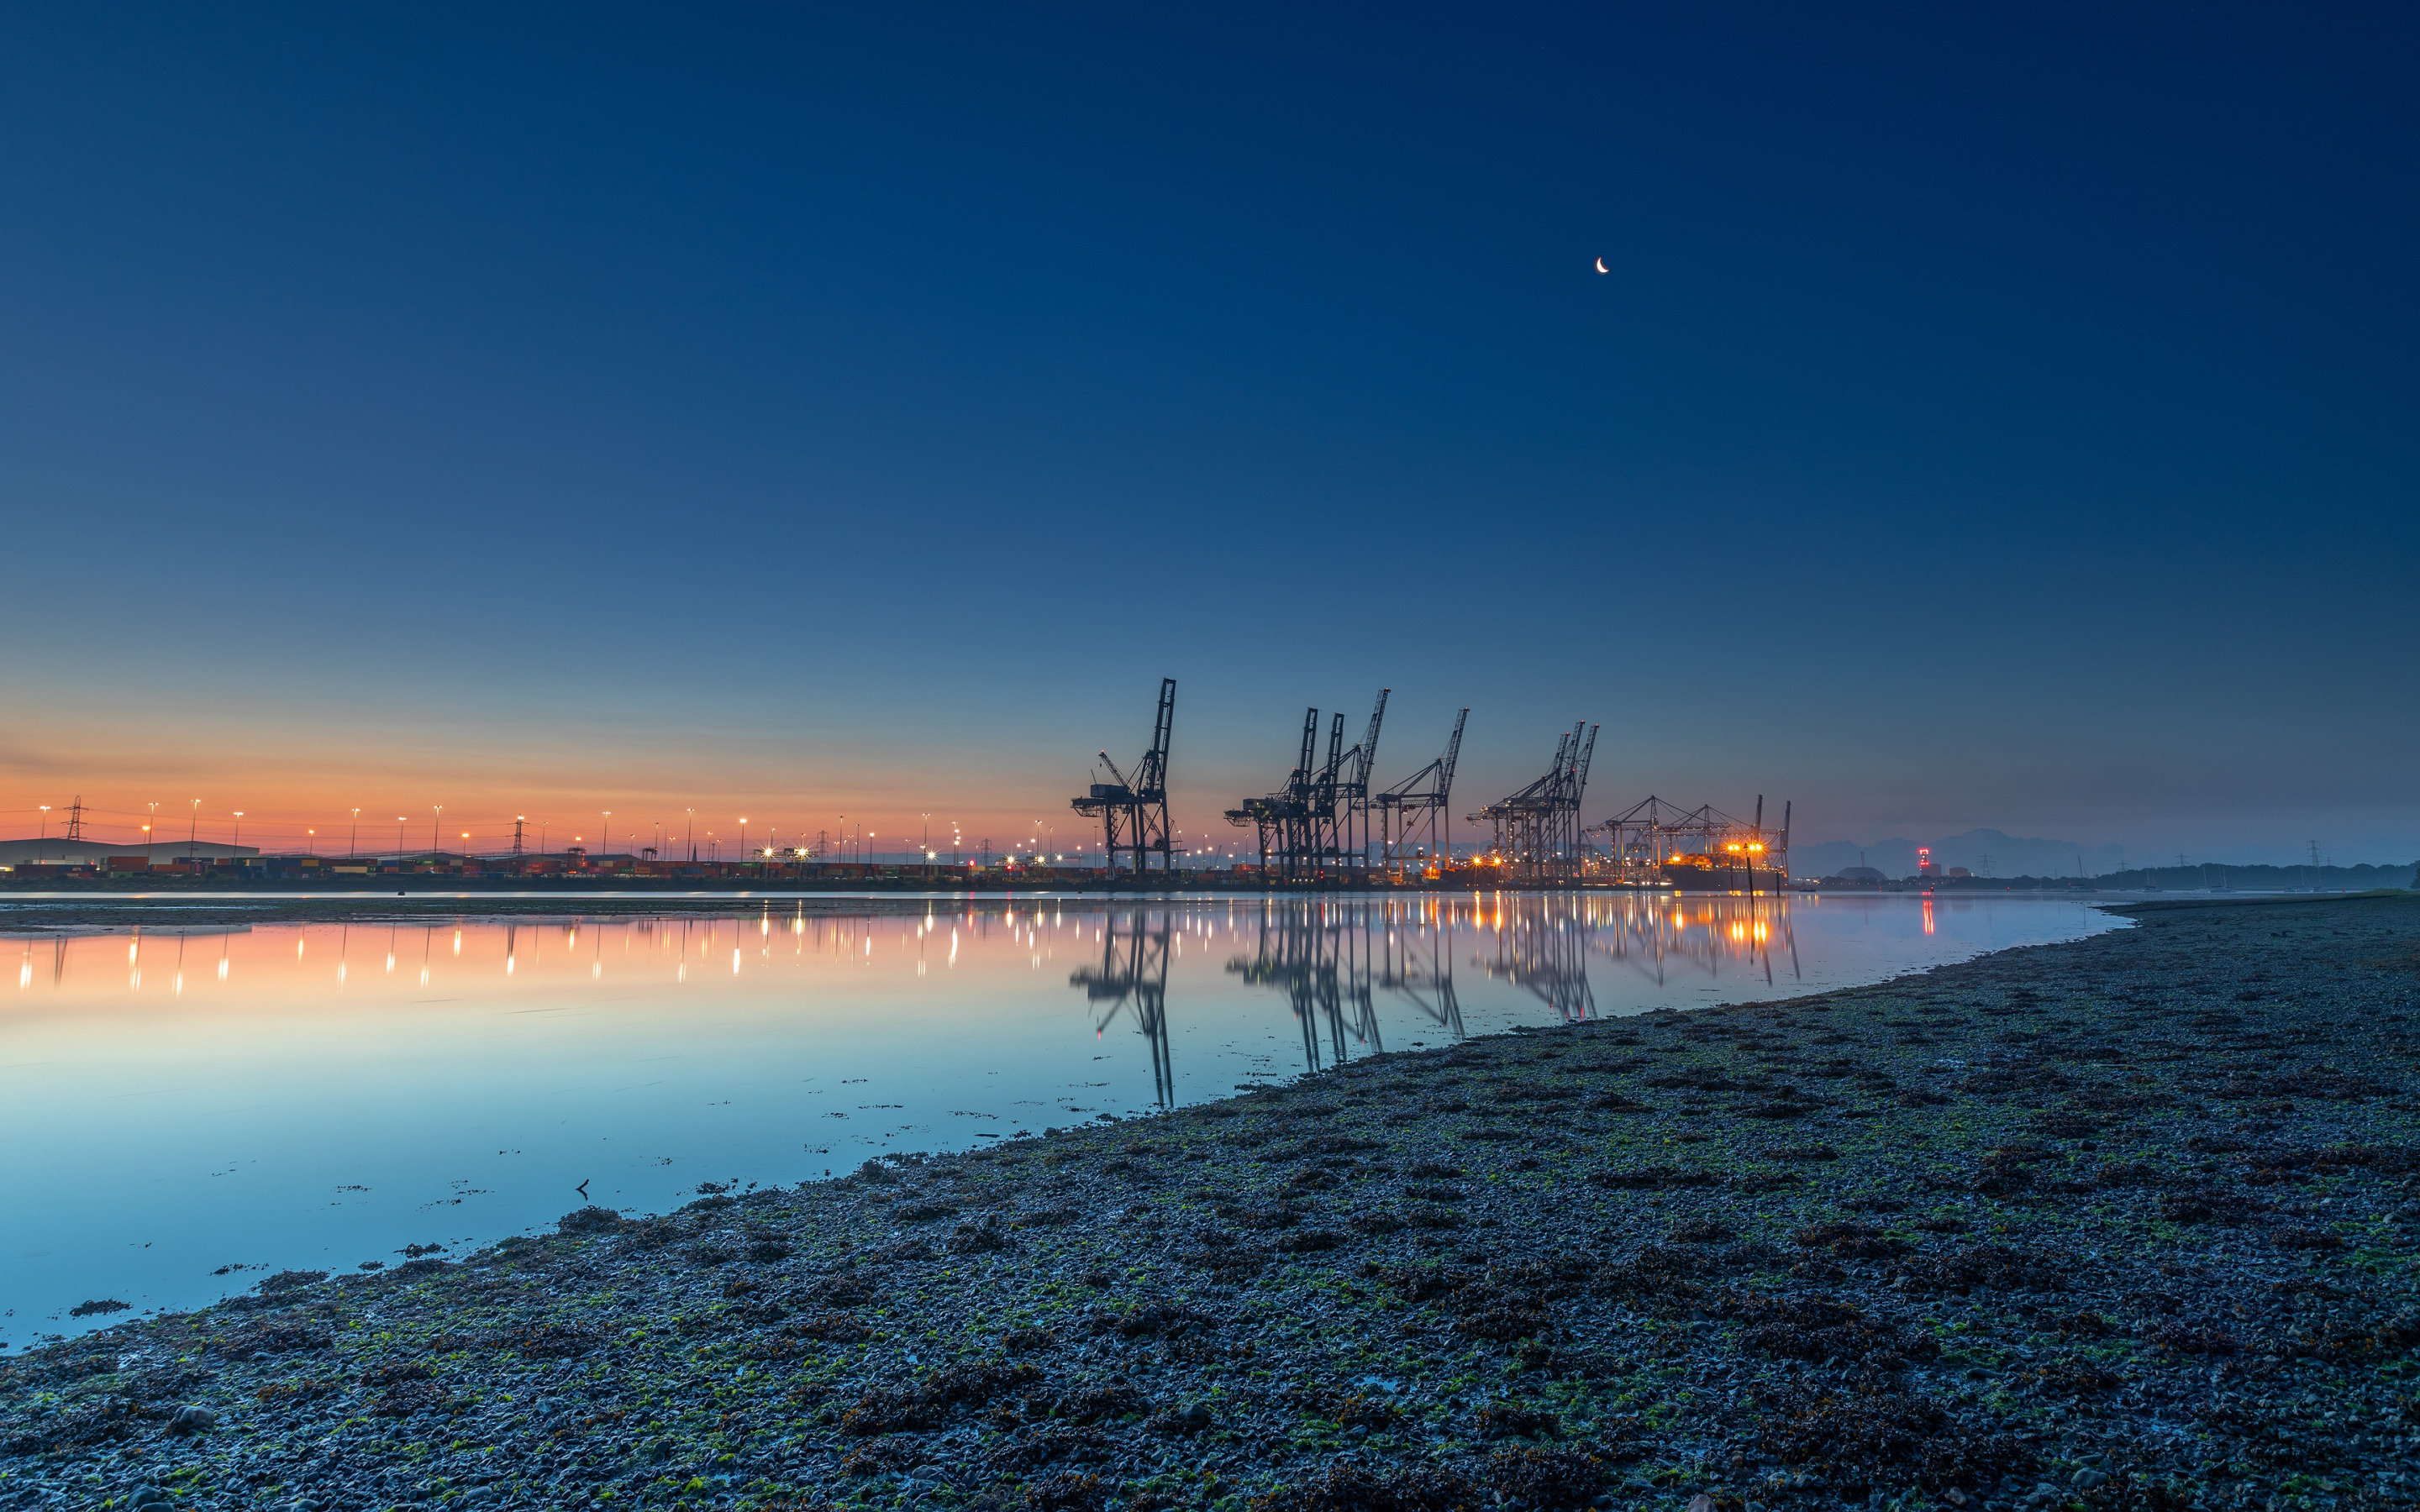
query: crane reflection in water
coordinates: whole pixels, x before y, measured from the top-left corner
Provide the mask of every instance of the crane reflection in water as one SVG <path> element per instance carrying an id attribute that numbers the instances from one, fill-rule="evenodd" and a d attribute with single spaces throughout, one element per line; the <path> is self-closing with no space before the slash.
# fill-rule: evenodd
<path id="1" fill-rule="evenodd" d="M 1466 1035 L 1453 978 L 1453 908 L 1425 900 L 1406 903 L 1272 902 L 1258 910 L 1257 929 L 1246 922 L 1254 949 L 1231 959 L 1226 970 L 1250 985 L 1272 987 L 1285 996 L 1302 1036 L 1306 1069 L 1313 1072 L 1385 1049 L 1375 1007 L 1382 993 L 1409 1005 L 1455 1041 Z M 1163 1108 L 1176 1105 L 1176 1086 L 1170 1045 L 1166 994 L 1175 924 L 1171 910 L 1132 909 L 1108 911 L 1098 929 L 1101 963 L 1078 967 L 1068 979 L 1095 1007 L 1097 1035 L 1128 1013 L 1151 1047 L 1156 1098 Z"/>
<path id="2" fill-rule="evenodd" d="M 1709 980 L 1719 980 L 1726 965 L 1744 965 L 1761 973 L 1767 986 L 1776 981 L 1774 953 L 1777 947 L 1787 957 L 1793 980 L 1803 979 L 1788 897 L 1751 897 L 1736 895 L 1649 895 L 1621 900 L 1598 911 L 1590 925 L 1599 949 L 1661 986 L 1669 985 L 1675 974 L 1702 972 Z"/>
<path id="3" fill-rule="evenodd" d="M 1452 1039 L 1466 1034 L 1453 973 L 1458 949 L 1469 935 L 1469 965 L 1489 979 L 1520 987 L 1569 1024 L 1601 1016 L 1590 978 L 1591 963 L 1602 956 L 1667 987 L 1681 976 L 1701 973 L 1711 980 L 1743 965 L 1775 984 L 1776 949 L 1788 963 L 1794 980 L 1802 977 L 1787 898 L 1643 894 L 1506 894 L 1384 901 L 1272 900 L 1262 906 L 1253 949 L 1232 958 L 1227 969 L 1249 984 L 1271 988 L 1284 996 L 1302 1034 L 1305 1071 L 1315 1072 L 1386 1049 L 1374 1006 L 1381 992 L 1410 1005 Z"/>
<path id="4" fill-rule="evenodd" d="M 1306 1072 L 1315 1072 L 1344 1063 L 1357 1047 L 1364 1056 L 1384 1051 L 1373 998 L 1376 959 L 1369 904 L 1310 900 L 1272 900 L 1262 908 L 1252 951 L 1233 956 L 1226 969 L 1250 985 L 1271 987 L 1286 997 L 1302 1033 Z M 1326 1030 L 1325 1053 L 1320 1034 Z"/>
<path id="5" fill-rule="evenodd" d="M 1082 988 L 1097 1011 L 1096 1038 L 1124 1013 L 1132 1013 L 1136 1030 L 1146 1038 L 1152 1052 L 1156 1095 L 1160 1108 L 1172 1108 L 1176 1102 L 1175 1079 L 1168 1035 L 1166 995 L 1173 926 L 1170 910 L 1136 908 L 1108 913 L 1099 929 L 1103 956 L 1099 967 L 1082 966 L 1070 975 L 1070 985 Z"/>

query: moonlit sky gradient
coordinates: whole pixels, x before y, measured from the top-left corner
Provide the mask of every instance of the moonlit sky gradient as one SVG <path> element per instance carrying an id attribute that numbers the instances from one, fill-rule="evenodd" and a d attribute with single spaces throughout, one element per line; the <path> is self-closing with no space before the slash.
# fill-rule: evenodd
<path id="1" fill-rule="evenodd" d="M 1002 843 L 1065 811 L 1095 747 L 1133 755 L 1160 674 L 1178 676 L 1177 821 L 1192 832 L 1282 778 L 1307 702 L 1362 722 L 1377 686 L 1393 686 L 1381 779 L 1435 756 L 1457 706 L 1473 706 L 1457 811 L 1534 777 L 1573 718 L 1603 720 L 1588 819 L 1652 791 L 1688 803 L 1795 799 L 1802 840 L 1928 838 L 1977 825 L 2232 860 L 2405 860 L 2420 853 L 2416 464 L 2420 21 L 2405 7 L 1711 8 L 18 8 L 0 16 L 0 519 L 6 526 L 0 828 L 30 834 L 36 803 L 204 813 L 278 845 L 345 812 L 461 815 L 491 844 L 500 817 L 747 815 L 792 835 L 845 812 L 888 833 L 926 810 Z"/>

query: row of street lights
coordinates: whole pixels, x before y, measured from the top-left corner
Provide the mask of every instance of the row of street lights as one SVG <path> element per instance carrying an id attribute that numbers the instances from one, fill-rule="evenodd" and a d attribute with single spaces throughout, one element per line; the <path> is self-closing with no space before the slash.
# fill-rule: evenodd
<path id="1" fill-rule="evenodd" d="M 877 832 L 861 826 L 852 830 L 845 813 L 839 814 L 840 846 L 854 865 L 871 864 Z M 1055 826 L 1039 818 L 1032 822 L 1034 838 L 1026 843 L 1034 863 L 1065 859 L 1055 852 Z M 930 811 L 922 811 L 919 851 L 927 865 L 937 863 L 939 856 L 932 842 Z M 147 821 L 142 825 L 147 862 L 156 849 L 157 801 L 147 804 Z M 442 825 L 444 804 L 432 805 L 430 854 L 443 856 Z M 188 859 L 198 850 L 198 816 L 203 800 L 194 798 L 189 812 Z M 691 861 L 699 859 L 694 809 L 685 812 L 685 844 Z M 960 867 L 965 844 L 961 824 L 951 820 L 951 867 Z M 357 857 L 361 807 L 350 808 L 347 856 Z M 660 857 L 669 839 L 669 825 L 658 820 L 653 826 L 658 844 L 649 853 Z M 612 810 L 601 810 L 599 855 L 610 847 Z M 756 858 L 748 846 L 749 817 L 739 815 L 739 856 Z M 409 815 L 397 815 L 397 859 L 405 856 Z M 762 859 L 776 859 L 776 830 L 768 829 Z M 240 848 L 243 810 L 233 810 L 233 848 Z M 709 856 L 719 860 L 720 847 L 711 827 L 706 833 Z M 821 843 L 796 847 L 804 856 L 822 858 Z M 464 860 L 470 859 L 471 831 L 458 832 Z M 526 815 L 517 815 L 514 841 L 517 856 Z M 39 805 L 42 841 L 46 843 L 49 805 Z M 305 828 L 310 851 L 316 855 L 316 828 Z M 539 855 L 546 855 L 545 822 L 540 821 Z M 574 835 L 573 844 L 582 844 L 583 837 Z"/>

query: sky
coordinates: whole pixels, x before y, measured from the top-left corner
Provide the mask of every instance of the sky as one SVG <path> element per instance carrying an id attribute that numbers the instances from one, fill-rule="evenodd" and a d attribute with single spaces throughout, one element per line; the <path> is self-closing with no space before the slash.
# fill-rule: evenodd
<path id="1" fill-rule="evenodd" d="M 0 828 L 26 834 L 79 795 L 120 827 L 201 801 L 203 838 L 316 844 L 351 810 L 473 826 L 484 848 L 513 814 L 642 831 L 686 810 L 782 829 L 945 824 L 1003 844 L 1045 824 L 1065 847 L 1094 751 L 1139 752 L 1160 676 L 1180 680 L 1171 784 L 1179 826 L 1226 841 L 1220 810 L 1284 780 L 1305 706 L 1344 711 L 1357 736 L 1378 687 L 1392 688 L 1379 780 L 1425 764 L 1468 705 L 1458 813 L 1537 777 L 1574 719 L 1601 723 L 1586 819 L 1643 798 L 1792 806 L 1802 840 L 1926 839 L 1977 827 L 2204 859 L 2386 861 L 2418 856 L 2420 454 L 2418 15 L 2393 6 L 1458 8 L 258 7 L 0 9 Z"/>

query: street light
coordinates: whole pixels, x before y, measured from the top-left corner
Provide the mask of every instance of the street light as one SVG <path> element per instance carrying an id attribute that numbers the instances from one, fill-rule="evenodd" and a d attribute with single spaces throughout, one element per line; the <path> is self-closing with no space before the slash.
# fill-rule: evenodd
<path id="1" fill-rule="evenodd" d="M 38 842 L 38 861 L 46 859 L 47 816 L 52 805 L 39 805 L 41 815 L 39 836 Z"/>
<path id="2" fill-rule="evenodd" d="M 432 827 L 432 865 L 437 864 L 442 855 L 439 835 L 439 822 L 442 818 L 442 804 L 433 806 Z"/>
<path id="3" fill-rule="evenodd" d="M 351 826 L 349 841 L 348 857 L 349 861 L 355 856 L 357 849 L 359 806 L 351 809 Z"/>
<path id="4" fill-rule="evenodd" d="M 189 847 L 188 859 L 189 863 L 194 859 L 196 846 L 198 809 L 201 800 L 197 798 L 192 800 L 192 809 L 189 817 Z"/>
<path id="5" fill-rule="evenodd" d="M 233 812 L 235 822 L 233 831 L 234 838 L 231 848 L 240 850 L 240 820 L 244 815 L 244 811 L 237 810 Z"/>
<path id="6" fill-rule="evenodd" d="M 404 827 L 408 821 L 406 817 L 399 815 L 397 819 L 398 829 L 397 857 L 399 870 L 402 864 L 405 854 L 404 836 Z"/>
<path id="7" fill-rule="evenodd" d="M 151 841 L 152 824 L 147 823 L 143 825 L 147 842 L 147 869 L 150 863 L 151 856 Z M 157 802 L 153 802 L 147 805 L 152 817 L 156 822 Z"/>

